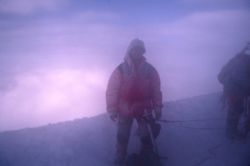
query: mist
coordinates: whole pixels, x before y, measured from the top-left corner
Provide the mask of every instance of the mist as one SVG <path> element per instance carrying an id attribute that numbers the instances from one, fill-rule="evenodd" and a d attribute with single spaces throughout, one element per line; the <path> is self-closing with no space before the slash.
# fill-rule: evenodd
<path id="1" fill-rule="evenodd" d="M 32 127 L 85 117 L 91 117 L 105 112 L 105 92 L 108 79 L 115 67 L 122 62 L 129 43 L 133 38 L 140 38 L 145 42 L 146 50 L 145 56 L 148 62 L 154 65 L 159 72 L 161 79 L 164 101 L 172 101 L 210 93 L 218 92 L 222 89 L 217 80 L 217 75 L 222 66 L 231 58 L 240 51 L 250 39 L 250 17 L 249 2 L 242 0 L 236 2 L 229 0 L 211 1 L 207 0 L 200 2 L 196 0 L 160 1 L 139 1 L 135 2 L 97 1 L 62 0 L 38 1 L 34 2 L 30 0 L 0 1 L 0 86 L 0 131 Z"/>

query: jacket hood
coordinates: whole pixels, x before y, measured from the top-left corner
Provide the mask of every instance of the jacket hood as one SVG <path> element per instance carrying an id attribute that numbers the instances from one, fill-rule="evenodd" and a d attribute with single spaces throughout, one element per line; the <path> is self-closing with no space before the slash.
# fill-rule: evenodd
<path id="1" fill-rule="evenodd" d="M 145 61 L 146 59 L 143 55 L 145 52 L 145 50 L 146 52 L 144 42 L 142 40 L 135 38 L 137 39 L 133 39 L 130 43 L 126 52 L 124 59 L 127 63 L 128 62 L 129 65 L 132 65 L 133 63 L 133 61 L 130 55 L 132 49 L 137 48 L 138 48 L 142 49 L 143 53 L 141 56 L 141 61 Z"/>

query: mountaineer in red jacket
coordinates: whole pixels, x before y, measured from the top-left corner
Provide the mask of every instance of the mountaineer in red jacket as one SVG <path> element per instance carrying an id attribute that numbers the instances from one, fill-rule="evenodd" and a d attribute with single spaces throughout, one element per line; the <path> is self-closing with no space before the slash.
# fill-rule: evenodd
<path id="1" fill-rule="evenodd" d="M 145 50 L 144 41 L 137 39 L 131 41 L 124 59 L 124 62 L 117 66 L 113 72 L 109 80 L 107 89 L 106 94 L 106 98 L 107 110 L 112 120 L 117 122 L 118 124 L 116 151 L 115 163 L 118 165 L 122 165 L 124 163 L 126 156 L 128 143 L 132 124 L 134 119 L 138 122 L 138 132 L 141 142 L 141 153 L 151 153 L 153 149 L 152 141 L 150 138 L 149 130 L 148 130 L 146 122 L 143 118 L 147 112 L 147 117 L 153 117 L 154 114 L 156 120 L 160 119 L 162 110 L 162 95 L 160 87 L 160 79 L 158 73 L 154 67 L 147 62 L 144 56 Z M 153 134 L 155 138 L 159 135 L 160 129 L 160 125 L 156 125 L 155 121 L 150 124 Z"/>

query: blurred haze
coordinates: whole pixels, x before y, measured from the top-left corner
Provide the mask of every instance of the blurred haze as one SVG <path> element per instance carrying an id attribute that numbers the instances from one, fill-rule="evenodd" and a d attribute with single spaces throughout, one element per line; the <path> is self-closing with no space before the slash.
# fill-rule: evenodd
<path id="1" fill-rule="evenodd" d="M 250 2 L 246 0 L 165 0 L 135 0 L 120 1 L 111 0 L 0 0 L 0 131 L 31 127 L 84 117 L 89 117 L 105 112 L 105 90 L 109 76 L 116 66 L 122 62 L 129 42 L 135 37 L 144 40 L 146 47 L 146 59 L 156 67 L 161 76 L 164 101 L 175 100 L 220 91 L 221 87 L 217 81 L 217 75 L 222 66 L 245 46 L 246 42 L 250 40 Z"/>

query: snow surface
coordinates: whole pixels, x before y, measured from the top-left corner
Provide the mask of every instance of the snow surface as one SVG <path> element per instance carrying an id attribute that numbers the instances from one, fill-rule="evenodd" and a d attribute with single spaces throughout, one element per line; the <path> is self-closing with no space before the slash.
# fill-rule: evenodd
<path id="1" fill-rule="evenodd" d="M 111 166 L 113 160 L 115 145 L 116 126 L 109 118 L 107 114 L 103 114 L 95 117 L 79 119 L 73 121 L 47 125 L 42 127 L 5 132 L 0 134 L 0 166 L 98 166 Z M 198 121 L 162 123 L 162 130 L 161 134 L 157 140 L 158 148 L 162 156 L 168 156 L 168 160 L 162 160 L 165 166 L 250 166 L 250 141 L 249 136 L 247 142 L 231 142 L 225 138 L 225 133 L 224 128 L 226 112 L 221 110 L 219 100 L 219 94 L 211 94 L 173 102 L 165 103 L 165 105 L 162 119 L 172 121 L 198 120 Z M 129 153 L 138 151 L 139 147 L 139 141 L 135 133 L 135 124 L 130 138 Z M 201 118 L 206 121 L 199 121 Z"/>

